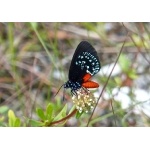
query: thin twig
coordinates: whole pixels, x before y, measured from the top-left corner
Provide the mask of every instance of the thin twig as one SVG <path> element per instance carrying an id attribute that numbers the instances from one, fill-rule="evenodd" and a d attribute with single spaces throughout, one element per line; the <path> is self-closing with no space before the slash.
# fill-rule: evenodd
<path id="1" fill-rule="evenodd" d="M 52 122 L 47 126 L 53 126 L 51 125 L 57 124 L 68 119 L 74 115 L 77 111 L 77 109 L 75 109 L 75 110 L 65 117 L 57 121 Z"/>
<path id="2" fill-rule="evenodd" d="M 109 80 L 116 65 L 123 50 L 123 48 L 127 39 L 129 31 L 128 33 L 127 31 L 127 34 L 123 44 L 117 58 L 113 67 L 110 73 L 104 86 L 101 92 L 95 107 L 94 108 L 90 117 L 88 121 L 87 126 L 87 128 L 91 120 L 97 105 L 98 105 L 98 103 L 107 85 Z M 114 111 L 113 112 L 114 114 Z"/>

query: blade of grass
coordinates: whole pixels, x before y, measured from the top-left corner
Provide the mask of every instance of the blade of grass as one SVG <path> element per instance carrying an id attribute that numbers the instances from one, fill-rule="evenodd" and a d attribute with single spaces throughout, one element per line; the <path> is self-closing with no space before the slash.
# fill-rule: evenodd
<path id="1" fill-rule="evenodd" d="M 37 30 L 35 23 L 30 23 L 39 40 L 44 48 L 44 49 L 48 55 L 53 65 L 57 68 L 57 67 L 52 55 L 50 53 L 45 44 L 38 31 Z"/>

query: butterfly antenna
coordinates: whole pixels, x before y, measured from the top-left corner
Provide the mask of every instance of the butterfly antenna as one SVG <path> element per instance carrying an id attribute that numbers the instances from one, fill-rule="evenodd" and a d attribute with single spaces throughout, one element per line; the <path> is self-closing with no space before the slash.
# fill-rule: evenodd
<path id="1" fill-rule="evenodd" d="M 57 92 L 54 96 L 55 99 L 56 96 L 59 92 L 62 87 L 63 85 L 64 87 L 64 84 L 62 85 L 61 86 Z M 63 95 L 63 97 L 64 97 L 64 96 Z"/>

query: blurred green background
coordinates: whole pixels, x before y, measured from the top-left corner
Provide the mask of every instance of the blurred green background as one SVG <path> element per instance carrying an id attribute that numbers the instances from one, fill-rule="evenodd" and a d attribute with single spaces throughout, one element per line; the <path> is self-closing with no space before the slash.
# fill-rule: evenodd
<path id="1" fill-rule="evenodd" d="M 134 126 L 150 126 L 150 41 L 150 23 L 108 23 L 90 22 L 70 23 L 66 22 L 62 23 L 18 23 L 0 23 L 0 126 L 45 126 L 40 121 L 48 118 L 53 119 L 65 117 L 71 110 L 73 106 L 70 90 L 65 90 L 65 99 L 63 102 L 63 87 L 54 99 L 54 97 L 60 86 L 68 80 L 68 71 L 73 54 L 80 41 L 85 40 L 89 41 L 97 51 L 102 67 L 99 73 L 92 78 L 100 84 L 100 88 L 92 91 L 97 98 L 100 94 L 106 82 L 125 39 L 127 39 L 120 57 L 110 79 L 102 96 L 100 99 L 89 125 L 90 126 Z M 62 123 L 53 126 L 86 126 L 91 113 L 87 114 L 82 114 L 78 119 L 74 116 Z M 112 103 L 115 115 L 112 111 L 111 101 Z"/>

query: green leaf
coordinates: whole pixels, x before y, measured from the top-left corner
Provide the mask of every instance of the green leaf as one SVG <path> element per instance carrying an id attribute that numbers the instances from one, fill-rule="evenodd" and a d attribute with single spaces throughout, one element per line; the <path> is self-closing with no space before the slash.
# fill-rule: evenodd
<path id="1" fill-rule="evenodd" d="M 132 35 L 132 37 L 138 47 L 142 47 L 143 45 L 142 41 L 139 36 L 135 35 Z"/>
<path id="2" fill-rule="evenodd" d="M 36 110 L 37 114 L 41 120 L 45 120 L 46 118 L 44 113 L 42 109 L 41 108 L 37 108 Z"/>
<path id="3" fill-rule="evenodd" d="M 53 112 L 53 105 L 49 103 L 46 109 L 46 120 L 47 118 L 50 122 L 52 120 Z"/>
<path id="4" fill-rule="evenodd" d="M 0 114 L 3 114 L 7 112 L 9 108 L 6 106 L 1 106 L 0 109 Z"/>
<path id="5" fill-rule="evenodd" d="M 55 117 L 53 121 L 59 120 L 60 119 L 66 116 L 67 108 L 67 104 L 66 104 L 59 114 Z"/>
<path id="6" fill-rule="evenodd" d="M 14 125 L 14 127 L 20 127 L 21 123 L 20 119 L 18 118 L 16 118 Z"/>
<path id="7" fill-rule="evenodd" d="M 76 116 L 77 119 L 79 119 L 83 113 L 84 112 L 79 113 L 81 112 L 77 111 Z"/>
<path id="8" fill-rule="evenodd" d="M 129 72 L 128 75 L 131 79 L 137 79 L 138 75 L 137 75 L 135 70 L 133 70 Z"/>
<path id="9" fill-rule="evenodd" d="M 14 125 L 16 118 L 14 112 L 11 110 L 9 110 L 8 113 L 8 121 L 9 119 L 8 123 L 9 121 L 9 126 L 12 127 L 14 127 Z"/>
<path id="10" fill-rule="evenodd" d="M 119 64 L 123 72 L 129 73 L 128 72 L 130 71 L 129 68 L 131 64 L 130 60 L 128 59 L 126 55 L 122 54 L 121 55 L 119 59 Z"/>
<path id="11" fill-rule="evenodd" d="M 120 77 L 115 77 L 114 79 L 117 84 L 117 85 L 121 85 L 122 81 Z"/>
<path id="12" fill-rule="evenodd" d="M 30 122 L 31 126 L 36 127 L 44 126 L 44 123 L 39 121 L 33 120 L 29 120 L 29 124 Z"/>
<path id="13" fill-rule="evenodd" d="M 35 29 L 36 29 L 38 25 L 37 22 L 31 22 L 31 26 Z"/>

